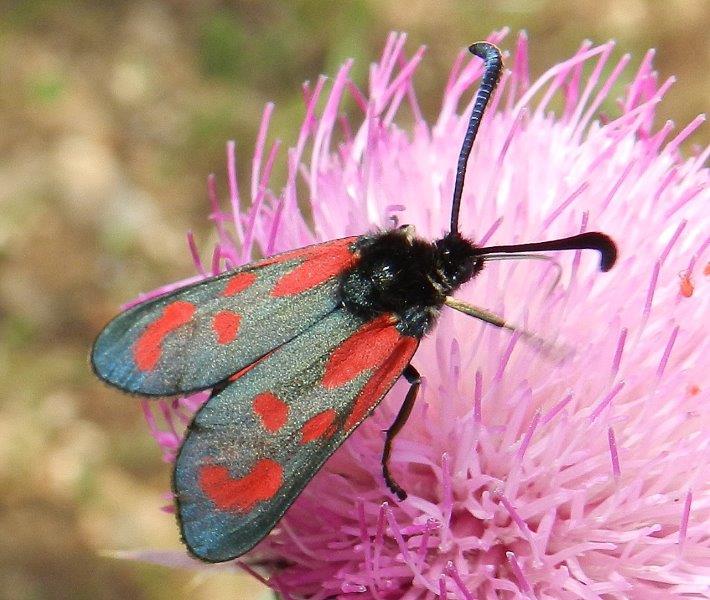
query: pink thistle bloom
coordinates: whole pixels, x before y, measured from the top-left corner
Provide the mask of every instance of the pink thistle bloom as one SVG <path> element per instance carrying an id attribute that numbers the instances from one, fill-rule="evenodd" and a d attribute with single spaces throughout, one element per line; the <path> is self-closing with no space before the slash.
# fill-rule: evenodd
<path id="1" fill-rule="evenodd" d="M 678 147 L 704 120 L 700 117 L 673 135 L 673 124 L 654 125 L 656 107 L 673 80 L 659 82 L 647 54 L 614 111 L 598 113 L 630 57 L 612 62 L 613 44 L 585 45 L 530 84 L 526 36 L 520 35 L 473 149 L 462 205 L 461 231 L 479 243 L 502 244 L 565 237 L 587 229 L 603 230 L 618 242 L 621 260 L 611 272 L 600 275 L 595 253 L 558 255 L 559 267 L 544 261 L 489 262 L 480 276 L 461 290 L 460 298 L 495 311 L 554 342 L 563 352 L 553 357 L 507 333 L 445 308 L 436 329 L 423 342 L 413 361 L 425 380 L 412 417 L 394 443 L 393 474 L 410 496 L 398 503 L 382 480 L 380 463 L 384 434 L 405 395 L 406 383 L 399 382 L 376 411 L 318 473 L 273 532 L 251 554 L 235 562 L 249 569 L 250 556 L 266 562 L 268 583 L 285 598 L 609 599 L 710 598 L 710 418 L 707 320 L 709 292 L 707 211 L 710 195 L 707 147 L 684 159 Z M 439 116 L 432 125 L 421 116 L 412 81 L 424 49 L 406 57 L 404 35 L 392 35 L 370 73 L 367 92 L 351 81 L 349 60 L 326 86 L 325 77 L 304 88 L 305 116 L 297 142 L 287 153 L 288 177 L 280 193 L 268 187 L 279 144 L 265 143 L 273 105 L 266 106 L 253 159 L 250 186 L 237 183 L 234 143 L 228 145 L 230 212 L 219 207 L 214 179 L 209 180 L 209 196 L 219 241 L 210 260 L 202 262 L 189 237 L 199 276 L 153 292 L 151 296 L 264 255 L 405 222 L 415 225 L 420 236 L 437 239 L 447 229 L 456 161 L 482 66 L 480 60 L 459 54 L 445 88 Z M 207 396 L 203 393 L 176 400 L 144 403 L 148 423 L 168 462 L 173 462 L 185 425 Z M 361 122 L 350 124 L 338 109 L 346 94 L 354 98 L 362 113 Z M 407 130 L 395 122 L 403 103 L 415 119 Z M 184 565 L 188 560 L 144 553 L 146 559 Z M 252 208 L 239 212 L 245 192 Z M 489 38 L 496 44 L 506 35 L 500 31 Z"/>

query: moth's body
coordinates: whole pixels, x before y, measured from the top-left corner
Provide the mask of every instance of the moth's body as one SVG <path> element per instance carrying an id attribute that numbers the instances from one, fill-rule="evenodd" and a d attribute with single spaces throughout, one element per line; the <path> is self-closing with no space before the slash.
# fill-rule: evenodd
<path id="1" fill-rule="evenodd" d="M 394 230 L 360 237 L 354 245 L 358 263 L 341 275 L 340 294 L 343 305 L 354 314 L 366 319 L 372 319 L 385 314 L 395 315 L 397 330 L 404 335 L 420 338 L 432 328 L 447 297 L 461 285 L 476 275 L 483 267 L 483 259 L 475 254 L 476 245 L 457 234 L 450 234 L 434 242 L 415 237 L 413 226 L 404 226 Z"/>

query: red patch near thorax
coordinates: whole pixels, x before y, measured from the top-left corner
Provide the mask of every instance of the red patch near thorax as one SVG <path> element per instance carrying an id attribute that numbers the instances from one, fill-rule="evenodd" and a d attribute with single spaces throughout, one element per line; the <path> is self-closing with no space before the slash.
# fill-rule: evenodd
<path id="1" fill-rule="evenodd" d="M 283 467 L 275 461 L 270 459 L 259 459 L 245 476 L 238 478 L 232 477 L 226 467 L 217 465 L 204 465 L 200 467 L 198 474 L 199 485 L 203 492 L 215 505 L 218 509 L 226 511 L 249 512 L 257 502 L 271 499 L 279 490 L 283 481 Z"/>
<path id="2" fill-rule="evenodd" d="M 390 356 L 399 342 L 403 337 L 395 327 L 391 316 L 385 315 L 366 323 L 335 349 L 327 362 L 322 384 L 326 388 L 331 389 L 341 386 L 350 381 L 366 370 L 378 367 Z"/>
<path id="3" fill-rule="evenodd" d="M 258 261 L 258 266 L 266 266 L 291 260 L 296 258 L 311 257 L 325 252 L 325 250 L 337 246 L 343 246 L 347 247 L 353 244 L 358 239 L 357 235 L 349 238 L 344 238 L 323 243 L 299 248 L 269 257 Z"/>
<path id="4" fill-rule="evenodd" d="M 289 408 L 287 404 L 271 392 L 265 392 L 257 395 L 252 402 L 252 407 L 254 412 L 259 418 L 264 428 L 271 433 L 275 433 L 286 424 Z"/>
<path id="5" fill-rule="evenodd" d="M 379 400 L 391 387 L 407 366 L 418 346 L 419 340 L 413 337 L 403 336 L 390 355 L 376 371 L 359 393 L 355 400 L 353 408 L 344 425 L 345 432 L 349 430 L 360 422 L 376 404 Z"/>
<path id="6" fill-rule="evenodd" d="M 286 256 L 283 260 L 304 257 L 304 261 L 280 278 L 270 293 L 272 297 L 279 297 L 296 295 L 314 287 L 341 273 L 356 264 L 358 258 L 350 249 L 353 237 L 342 240 L 305 249 L 307 252 L 294 251 L 295 256 Z"/>
<path id="7" fill-rule="evenodd" d="M 301 428 L 301 444 L 305 444 L 312 441 L 322 438 L 328 438 L 332 436 L 334 432 L 334 424 L 336 413 L 334 409 L 327 409 L 316 415 L 307 421 Z"/>
<path id="8" fill-rule="evenodd" d="M 190 321 L 196 310 L 195 304 L 184 301 L 176 301 L 165 306 L 160 317 L 148 325 L 133 345 L 133 358 L 138 369 L 142 371 L 150 371 L 154 369 L 161 357 L 163 340 L 168 334 Z"/>

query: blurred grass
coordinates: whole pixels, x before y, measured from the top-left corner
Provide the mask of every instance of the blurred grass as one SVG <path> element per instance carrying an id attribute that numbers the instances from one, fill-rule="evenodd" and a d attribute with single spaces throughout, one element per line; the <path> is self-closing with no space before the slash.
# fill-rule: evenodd
<path id="1" fill-rule="evenodd" d="M 237 139 L 240 178 L 248 183 L 251 152 L 264 103 L 277 102 L 270 134 L 292 144 L 302 117 L 301 81 L 333 72 L 346 57 L 355 57 L 354 78 L 365 83 L 369 63 L 376 58 L 390 29 L 410 32 L 409 51 L 424 43 L 430 48 L 416 79 L 425 115 L 434 116 L 449 66 L 459 48 L 504 25 L 529 31 L 534 74 L 571 54 L 585 37 L 598 42 L 616 38 L 621 52 L 631 51 L 635 67 L 648 47 L 657 47 L 656 65 L 662 79 L 674 73 L 679 79 L 659 112 L 681 126 L 709 107 L 710 15 L 705 0 L 493 1 L 364 0 L 276 2 L 136 2 L 107 3 L 32 0 L 0 3 L 0 386 L 4 396 L 0 411 L 0 529 L 0 597 L 13 599 L 84 598 L 255 598 L 264 591 L 235 574 L 201 576 L 101 557 L 103 550 L 180 547 L 173 518 L 159 511 L 170 477 L 144 427 L 138 403 L 99 384 L 91 375 L 86 358 L 93 337 L 121 302 L 166 281 L 193 273 L 183 234 L 193 228 L 203 249 L 210 247 L 204 186 L 206 174 L 215 171 L 224 191 L 224 146 L 226 139 Z M 708 142 L 707 126 L 686 145 Z"/>

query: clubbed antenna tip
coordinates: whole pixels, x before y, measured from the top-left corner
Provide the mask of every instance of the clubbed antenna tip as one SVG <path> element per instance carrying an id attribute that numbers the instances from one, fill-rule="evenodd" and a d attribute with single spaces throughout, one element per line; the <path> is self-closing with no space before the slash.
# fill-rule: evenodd
<path id="1" fill-rule="evenodd" d="M 451 224 L 451 233 L 457 233 L 460 205 L 468 159 L 484 112 L 493 91 L 499 81 L 503 66 L 501 51 L 495 45 L 485 42 L 478 42 L 469 46 L 469 51 L 484 60 L 484 72 L 471 115 L 458 160 L 452 205 Z"/>

